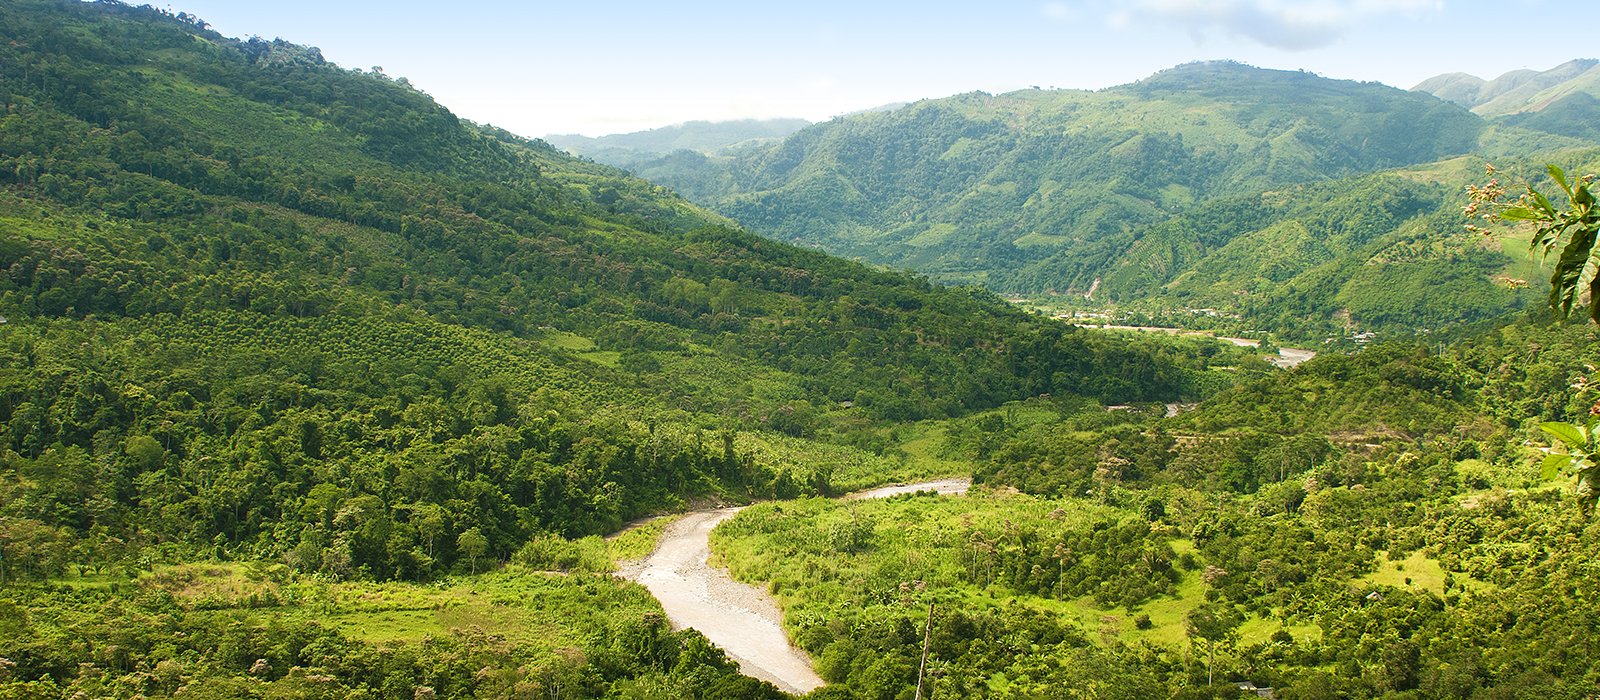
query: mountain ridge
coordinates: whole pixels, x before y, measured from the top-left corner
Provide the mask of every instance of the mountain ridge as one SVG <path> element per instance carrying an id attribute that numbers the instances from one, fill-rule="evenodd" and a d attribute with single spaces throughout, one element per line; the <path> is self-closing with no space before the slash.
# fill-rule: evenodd
<path id="1" fill-rule="evenodd" d="M 1545 71 L 1522 69 L 1510 71 L 1488 81 L 1465 73 L 1449 73 L 1427 79 L 1410 89 L 1425 92 L 1464 106 L 1483 116 L 1492 117 L 1542 109 L 1555 99 L 1600 80 L 1600 73 L 1595 70 L 1600 64 L 1598 59 L 1574 59 Z"/>

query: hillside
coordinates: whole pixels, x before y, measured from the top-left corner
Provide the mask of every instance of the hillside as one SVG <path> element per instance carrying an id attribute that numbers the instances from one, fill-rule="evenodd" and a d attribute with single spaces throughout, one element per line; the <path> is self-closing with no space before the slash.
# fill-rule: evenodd
<path id="1" fill-rule="evenodd" d="M 1215 199 L 1160 223 L 1107 239 L 1089 255 L 1059 254 L 1029 266 L 1017 275 L 1022 280 L 1092 279 L 1098 282 L 1087 304 L 1132 306 L 1193 325 L 1207 320 L 1183 314 L 1184 309 L 1220 309 L 1239 314 L 1242 326 L 1272 328 L 1283 337 L 1313 340 L 1343 334 L 1347 327 L 1402 334 L 1497 317 L 1510 309 L 1537 302 L 1544 279 L 1519 240 L 1487 240 L 1461 230 L 1462 188 L 1482 167 L 1480 159 L 1464 158 L 1439 164 Z M 1506 276 L 1530 280 L 1534 289 L 1518 293 L 1495 281 Z"/>
<path id="2" fill-rule="evenodd" d="M 1483 116 L 1499 116 L 1521 110 L 1530 102 L 1530 98 L 1548 89 L 1583 80 L 1600 62 L 1594 59 L 1575 59 L 1545 71 L 1521 69 L 1508 72 L 1490 81 L 1464 73 L 1451 73 L 1428 78 L 1410 89 L 1425 92 L 1461 105 Z"/>
<path id="3" fill-rule="evenodd" d="M 1546 71 L 1519 70 L 1509 72 L 1490 81 L 1459 73 L 1436 76 L 1417 85 L 1411 90 L 1425 92 L 1470 108 L 1473 112 L 1502 124 L 1592 141 L 1600 137 L 1600 130 L 1595 125 L 1600 122 L 1600 60 L 1578 58 Z"/>
<path id="4" fill-rule="evenodd" d="M 713 546 L 737 578 L 767 585 L 784 605 L 786 626 L 839 696 L 874 697 L 880 688 L 911 688 L 926 652 L 934 694 L 983 698 L 1057 697 L 1064 688 L 1138 699 L 1255 697 L 1235 690 L 1245 682 L 1287 698 L 1587 697 L 1596 689 L 1592 601 L 1600 582 L 1585 572 L 1600 546 L 1600 530 L 1571 494 L 1571 474 L 1541 484 L 1533 421 L 1582 414 L 1596 397 L 1581 377 L 1596 358 L 1592 331 L 1532 315 L 1457 336 L 1449 347 L 1379 345 L 1353 355 L 1323 354 L 1291 371 L 1264 374 L 1177 416 L 1033 402 L 951 423 L 947 448 L 972 458 L 980 488 L 963 499 L 923 492 L 875 502 L 809 501 L 751 506 L 713 532 Z"/>
<path id="5" fill-rule="evenodd" d="M 183 688 L 226 696 L 256 682 L 293 694 L 412 696 L 425 686 L 447 696 L 558 687 L 597 697 L 635 682 L 675 684 L 724 697 L 774 697 L 772 688 L 743 677 L 696 633 L 667 630 L 658 605 L 634 585 L 582 575 L 611 567 L 610 546 L 588 538 L 698 499 L 732 502 L 837 493 L 927 470 L 897 448 L 902 422 L 955 416 L 1044 393 L 1115 403 L 1203 398 L 1229 385 L 1230 350 L 1212 341 L 1139 339 L 1086 331 L 1018 311 L 982 289 L 945 287 L 757 237 L 649 182 L 498 129 L 465 122 L 402 79 L 328 64 L 314 47 L 220 36 L 195 17 L 114 2 L 22 0 L 0 7 L 0 90 L 8 95 L 0 129 L 0 532 L 0 683 L 6 693 L 173 696 Z M 500 572 L 453 589 L 434 585 L 488 569 Z"/>
<path id="6" fill-rule="evenodd" d="M 99 482 L 80 498 L 112 498 L 120 527 L 157 527 L 153 497 L 124 488 L 165 467 L 187 475 L 207 461 L 251 487 L 226 497 L 235 506 L 177 539 L 253 542 L 320 484 L 393 498 L 390 482 L 358 476 L 370 460 L 416 460 L 429 476 L 383 512 L 404 513 L 403 502 L 442 503 L 471 490 L 503 515 L 479 523 L 502 555 L 535 532 L 605 532 L 629 517 L 725 486 L 704 460 L 733 460 L 731 446 L 698 437 L 706 427 L 869 442 L 875 425 L 954 415 L 1041 393 L 1084 394 L 1107 402 L 1195 398 L 1215 389 L 1204 360 L 1191 349 L 1090 333 L 1023 313 L 978 290 L 942 287 L 754 237 L 644 181 L 500 131 L 466 124 L 401 81 L 325 64 L 315 50 L 284 43 L 238 42 L 151 9 L 37 0 L 6 7 L 0 21 L 13 42 L 0 59 L 30 67 L 3 80 L 13 99 L 0 133 L 7 188 L 0 198 L 6 391 L 5 442 L 25 474 L 33 460 L 114 461 L 123 481 Z M 666 472 L 639 470 L 636 441 L 665 439 L 655 426 L 669 427 L 686 460 Z M 822 464 L 788 475 L 749 463 L 739 480 L 744 490 L 769 488 L 779 478 L 829 491 Z M 374 575 L 409 577 L 393 549 L 371 552 Z M 575 472 L 584 440 L 622 451 Z M 131 458 L 133 444 L 161 446 L 146 459 Z M 202 489 L 160 498 L 225 498 Z"/>
<path id="7" fill-rule="evenodd" d="M 779 145 L 743 152 L 728 163 L 678 156 L 636 168 L 638 173 L 669 186 L 769 236 L 893 266 L 909 266 L 941 279 L 984 281 L 1001 290 L 1019 291 L 1006 274 L 1032 261 L 1060 253 L 1072 254 L 1121 231 L 1162 220 L 1173 212 L 1214 197 L 1416 163 L 1473 150 L 1485 125 L 1462 108 L 1378 85 L 1326 80 L 1310 74 L 1260 70 L 1235 63 L 1184 65 L 1136 83 L 1096 92 L 1029 90 L 994 96 L 978 93 L 925 101 L 888 113 L 838 119 L 802 130 Z M 1084 291 L 1089 281 L 1059 280 L 1059 291 Z"/>
<path id="8" fill-rule="evenodd" d="M 1600 75 L 1596 70 L 1600 59 L 1575 59 L 1545 71 L 1523 69 L 1511 71 L 1488 81 L 1465 73 L 1450 73 L 1427 79 L 1410 89 L 1428 93 L 1461 105 L 1484 117 L 1498 117 L 1516 113 L 1542 110 L 1557 98 L 1578 91 L 1589 92 Z"/>
<path id="9" fill-rule="evenodd" d="M 894 267 L 909 267 L 944 281 L 977 282 L 999 292 L 1041 297 L 1097 293 L 1090 305 L 1164 295 L 1160 287 L 1189 272 L 1192 286 L 1223 273 L 1243 279 L 1266 267 L 1281 266 L 1268 277 L 1276 284 L 1340 257 L 1356 256 L 1335 271 L 1336 287 L 1363 284 L 1349 276 L 1378 250 L 1362 251 L 1382 240 L 1418 238 L 1417 217 L 1428 217 L 1429 247 L 1464 252 L 1475 245 L 1450 242 L 1457 227 L 1447 220 L 1455 198 L 1447 187 L 1405 187 L 1416 204 L 1381 221 L 1342 221 L 1357 210 L 1325 200 L 1333 208 L 1313 214 L 1330 227 L 1359 229 L 1361 234 L 1305 256 L 1256 255 L 1261 243 L 1244 237 L 1220 258 L 1210 258 L 1244 229 L 1217 231 L 1205 242 L 1168 242 L 1163 231 L 1220 210 L 1206 206 L 1279 191 L 1299 192 L 1290 199 L 1376 187 L 1366 174 L 1393 168 L 1444 162 L 1470 152 L 1497 158 L 1585 145 L 1584 133 L 1539 122 L 1491 124 L 1460 106 L 1373 83 L 1329 80 L 1312 74 L 1264 70 L 1231 62 L 1183 65 L 1139 82 L 1095 92 L 1026 90 L 1002 95 L 976 93 L 922 102 L 888 113 L 838 119 L 799 131 L 780 145 L 748 149 L 731 158 L 710 159 L 683 152 L 632 169 L 768 236 Z M 1248 315 L 1259 311 L 1220 287 L 1205 293 L 1194 287 L 1139 308 L 1217 308 Z M 1450 261 L 1464 256 L 1422 254 L 1470 287 L 1481 287 L 1511 260 L 1477 255 L 1465 269 Z M 1471 308 L 1426 315 L 1411 326 L 1462 319 L 1481 319 L 1505 300 L 1485 288 L 1468 294 Z M 1414 310 L 1402 303 L 1355 316 L 1356 325 L 1378 329 Z M 1253 323 L 1292 333 L 1278 308 Z M 1333 324 L 1338 305 L 1317 304 L 1312 324 Z M 1208 257 L 1210 269 L 1190 268 Z"/>

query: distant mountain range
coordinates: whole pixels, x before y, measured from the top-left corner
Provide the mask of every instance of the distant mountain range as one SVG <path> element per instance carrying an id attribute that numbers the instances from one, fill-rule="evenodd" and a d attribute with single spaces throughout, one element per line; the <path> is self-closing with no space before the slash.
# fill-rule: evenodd
<path id="1" fill-rule="evenodd" d="M 1098 91 L 1024 90 L 998 95 L 977 92 L 914 103 L 892 111 L 851 115 L 808 126 L 784 138 L 709 155 L 685 149 L 626 166 L 770 237 L 897 268 L 908 267 L 945 282 L 976 282 L 1007 293 L 1078 295 L 1097 289 L 1093 303 L 1220 308 L 1277 318 L 1288 312 L 1269 301 L 1293 278 L 1338 258 L 1342 277 L 1317 287 L 1336 296 L 1380 241 L 1419 236 L 1412 219 L 1445 212 L 1466 173 L 1459 163 L 1441 169 L 1455 174 L 1447 187 L 1432 176 L 1405 176 L 1407 205 L 1356 224 L 1362 205 L 1339 191 L 1378 194 L 1391 186 L 1364 179 L 1328 189 L 1317 184 L 1472 155 L 1504 159 L 1595 144 L 1578 104 L 1588 93 L 1573 92 L 1560 107 L 1488 119 L 1457 103 L 1376 83 L 1332 80 L 1311 73 L 1267 70 L 1227 61 L 1181 65 L 1141 81 Z M 1268 254 L 1231 238 L 1273 239 L 1282 212 L 1264 217 L 1261 230 L 1233 220 L 1226 236 L 1187 240 L 1174 249 L 1164 224 L 1205 215 L 1207 203 L 1236 201 L 1283 191 L 1300 216 L 1327 220 L 1307 229 L 1320 252 Z M 1417 277 L 1401 274 L 1423 289 L 1461 271 L 1462 260 L 1475 260 L 1454 300 L 1477 299 L 1470 310 L 1456 302 L 1404 322 L 1425 327 L 1499 311 L 1506 299 L 1489 288 L 1489 277 L 1510 263 L 1500 255 L 1465 254 L 1474 245 L 1440 244 L 1456 262 Z M 1329 296 L 1294 314 L 1325 331 L 1344 324 L 1400 323 L 1417 310 L 1414 300 L 1390 296 L 1350 308 Z M 1546 78 L 1476 86 L 1462 76 L 1424 84 L 1462 99 L 1502 104 L 1536 85 L 1580 79 L 1588 69 L 1578 61 Z M 1434 224 L 1437 236 L 1453 235 L 1458 222 L 1445 215 Z M 1335 209 L 1318 213 L 1305 199 L 1322 201 Z M 1250 281 L 1268 267 L 1267 282 Z"/>
<path id="2" fill-rule="evenodd" d="M 1524 69 L 1508 72 L 1490 81 L 1463 73 L 1450 73 L 1433 77 L 1412 88 L 1467 107 L 1480 116 L 1498 119 L 1501 123 L 1585 139 L 1600 139 L 1600 59 L 1577 59 L 1543 72 Z"/>
<path id="3" fill-rule="evenodd" d="M 780 118 L 764 120 L 694 121 L 644 131 L 595 137 L 574 134 L 546 135 L 545 141 L 575 155 L 584 156 L 602 163 L 624 167 L 635 162 L 661 156 L 680 150 L 687 150 L 709 155 L 734 147 L 759 144 L 779 140 L 811 124 L 808 120 L 797 118 Z"/>
<path id="4" fill-rule="evenodd" d="M 1448 73 L 1430 78 L 1412 88 L 1462 105 L 1483 116 L 1501 116 L 1514 113 L 1540 111 L 1561 98 L 1576 92 L 1592 92 L 1600 83 L 1600 59 L 1575 59 L 1543 72 L 1524 69 L 1511 71 L 1489 81 L 1464 73 Z"/>

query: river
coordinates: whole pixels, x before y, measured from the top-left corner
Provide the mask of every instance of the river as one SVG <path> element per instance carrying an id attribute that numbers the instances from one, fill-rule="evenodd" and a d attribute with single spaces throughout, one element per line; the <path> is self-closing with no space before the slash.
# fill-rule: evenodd
<path id="1" fill-rule="evenodd" d="M 789 693 L 804 693 L 824 685 L 804 651 L 790 646 L 781 626 L 781 612 L 765 589 L 733 581 L 725 569 L 708 566 L 708 535 L 717 524 L 738 514 L 740 507 L 688 513 L 666 529 L 653 553 L 641 563 L 624 569 L 620 574 L 645 586 L 660 601 L 675 630 L 694 627 L 741 665 L 741 673 L 769 682 Z M 966 479 L 947 479 L 913 484 L 885 486 L 849 495 L 844 499 L 880 498 L 930 489 L 943 494 L 964 494 L 971 483 Z"/>

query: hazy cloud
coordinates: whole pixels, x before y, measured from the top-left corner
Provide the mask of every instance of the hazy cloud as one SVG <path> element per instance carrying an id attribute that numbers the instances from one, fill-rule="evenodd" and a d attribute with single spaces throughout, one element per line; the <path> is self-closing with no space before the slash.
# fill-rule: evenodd
<path id="1" fill-rule="evenodd" d="M 1186 29 L 1200 42 L 1208 33 L 1217 32 L 1240 37 L 1271 47 L 1294 51 L 1319 48 L 1330 44 L 1363 22 L 1390 16 L 1417 18 L 1443 9 L 1443 0 L 1120 0 L 1108 16 L 1113 25 L 1124 26 L 1152 22 L 1175 25 Z"/>
<path id="2" fill-rule="evenodd" d="M 1077 14 L 1073 9 L 1063 2 L 1051 2 L 1043 5 L 1040 9 L 1041 13 L 1048 19 L 1059 21 L 1070 21 L 1076 18 Z"/>

